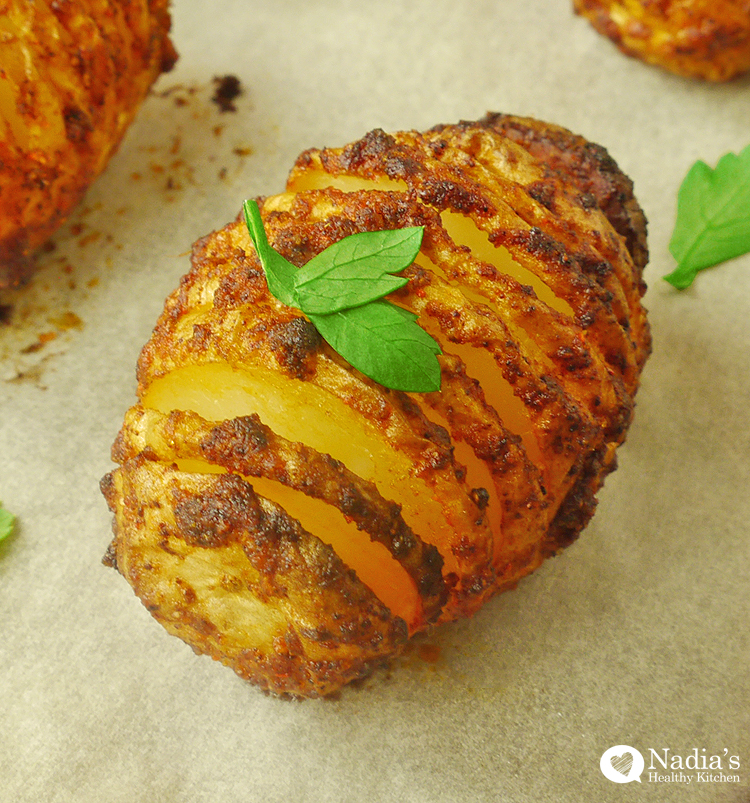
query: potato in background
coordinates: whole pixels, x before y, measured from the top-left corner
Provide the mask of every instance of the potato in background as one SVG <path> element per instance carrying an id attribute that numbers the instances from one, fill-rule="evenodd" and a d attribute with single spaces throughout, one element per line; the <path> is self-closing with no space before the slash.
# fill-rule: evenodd
<path id="1" fill-rule="evenodd" d="M 93 0 L 78 2 L 10 0 L 0 4 L 0 248 L 0 288 L 18 284 L 33 271 L 33 254 L 56 230 L 105 167 L 155 79 L 174 64 L 176 56 L 168 35 L 170 27 L 168 0 L 125 0 L 115 3 Z"/>

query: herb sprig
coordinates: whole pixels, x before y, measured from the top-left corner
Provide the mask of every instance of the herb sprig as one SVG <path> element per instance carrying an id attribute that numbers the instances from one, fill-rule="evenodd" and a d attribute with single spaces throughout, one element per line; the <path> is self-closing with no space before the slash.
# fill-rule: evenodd
<path id="1" fill-rule="evenodd" d="M 0 501 L 0 542 L 7 538 L 11 533 L 14 527 L 15 521 L 15 516 L 2 506 L 4 505 Z"/>
<path id="2" fill-rule="evenodd" d="M 395 275 L 413 263 L 421 246 L 424 227 L 411 227 L 389 231 L 364 232 L 349 236 L 333 244 L 298 269 L 270 246 L 256 201 L 247 200 L 243 207 L 249 233 L 265 273 L 269 290 L 281 303 L 302 310 L 330 346 L 362 373 L 388 388 L 413 392 L 430 392 L 440 389 L 439 344 L 418 325 L 416 315 L 385 300 L 384 296 L 404 286 L 408 279 Z"/>
<path id="3" fill-rule="evenodd" d="M 677 268 L 663 278 L 680 290 L 690 286 L 699 271 L 750 251 L 750 145 L 738 154 L 728 153 L 721 158 L 713 170 L 704 162 L 699 160 L 690 168 L 679 190 L 676 223 L 669 247 L 678 264 Z"/>

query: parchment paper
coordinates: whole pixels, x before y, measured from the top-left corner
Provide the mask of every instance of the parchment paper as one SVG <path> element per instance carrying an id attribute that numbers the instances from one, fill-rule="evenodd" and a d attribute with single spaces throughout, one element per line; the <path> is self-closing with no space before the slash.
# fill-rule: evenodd
<path id="1" fill-rule="evenodd" d="M 750 81 L 743 79 L 720 87 L 684 80 L 625 57 L 572 12 L 568 0 L 316 0 L 175 0 L 173 38 L 181 57 L 174 71 L 160 79 L 109 167 L 59 234 L 30 286 L 2 300 L 13 312 L 0 329 L 0 498 L 18 517 L 17 530 L 0 548 L 0 800 L 165 803 L 442 801 L 750 801 L 749 400 L 750 392 L 750 257 L 702 272 L 692 288 L 680 294 L 660 278 L 674 267 L 668 249 L 679 184 L 694 159 L 716 160 L 750 143 Z M 187 269 L 191 242 L 232 219 L 246 196 L 279 192 L 295 156 L 306 147 L 344 144 L 373 128 L 404 129 L 475 118 L 490 110 L 532 115 L 556 122 L 603 144 L 631 177 L 649 218 L 652 259 L 646 275 L 655 348 L 638 397 L 636 419 L 593 521 L 575 545 L 471 619 L 432 633 L 392 669 L 331 701 L 292 703 L 270 698 L 161 630 L 119 576 L 100 562 L 110 537 L 110 518 L 97 483 L 110 466 L 109 447 L 134 396 L 134 364 L 168 293 Z M 615 784 L 600 772 L 600 756 L 618 744 L 637 749 L 646 761 L 640 784 Z M 701 780 L 697 771 L 671 772 L 673 758 L 720 756 L 725 780 Z M 232 113 L 213 104 L 214 76 L 237 75 L 244 89 Z"/>

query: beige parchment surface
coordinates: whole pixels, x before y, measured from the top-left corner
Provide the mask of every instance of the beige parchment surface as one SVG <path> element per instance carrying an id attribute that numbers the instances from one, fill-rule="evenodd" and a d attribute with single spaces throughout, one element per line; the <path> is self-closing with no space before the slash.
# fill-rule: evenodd
<path id="1" fill-rule="evenodd" d="M 1 301 L 13 310 L 0 332 L 0 499 L 19 517 L 15 534 L 0 546 L 0 802 L 268 803 L 629 801 L 750 802 L 750 426 L 750 257 L 702 272 L 691 289 L 679 294 L 660 278 L 674 267 L 668 251 L 679 184 L 694 159 L 710 163 L 750 143 L 750 80 L 715 87 L 683 80 L 624 57 L 571 12 L 568 0 L 315 0 L 174 0 L 174 34 L 181 61 L 155 87 L 113 161 L 59 236 L 31 285 Z M 436 662 L 412 653 L 392 669 L 333 701 L 292 703 L 271 699 L 162 631 L 116 573 L 99 562 L 110 538 L 110 518 L 97 483 L 110 466 L 109 447 L 134 396 L 134 364 L 168 293 L 187 269 L 190 243 L 235 216 L 244 197 L 280 191 L 295 156 L 306 147 L 344 144 L 373 128 L 404 129 L 479 117 L 491 109 L 554 121 L 605 145 L 631 178 L 649 219 L 652 259 L 646 275 L 655 349 L 639 393 L 636 419 L 593 521 L 576 544 L 474 617 L 428 636 Z M 728 781 L 678 781 L 649 781 L 653 751 L 662 756 L 720 756 Z M 647 761 L 641 784 L 614 785 L 598 769 L 602 752 L 620 743 L 641 750 Z M 243 82 L 235 112 L 222 113 L 212 101 L 213 77 L 232 73 Z M 740 769 L 728 772 L 730 756 L 738 757 Z"/>

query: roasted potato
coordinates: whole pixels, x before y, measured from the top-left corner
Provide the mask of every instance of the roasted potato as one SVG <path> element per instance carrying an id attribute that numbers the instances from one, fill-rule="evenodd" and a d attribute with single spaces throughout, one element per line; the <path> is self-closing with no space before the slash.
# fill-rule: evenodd
<path id="1" fill-rule="evenodd" d="M 23 0 L 8 0 L 0 4 L 0 229 L 0 288 L 17 284 L 30 274 L 34 253 L 62 223 L 96 177 L 102 172 L 155 79 L 173 65 L 176 55 L 169 38 L 168 0 L 126 0 L 116 3 L 88 0 L 79 3 Z"/>
<path id="2" fill-rule="evenodd" d="M 719 82 L 730 80 L 750 69 L 750 3 L 744 0 L 573 0 L 576 12 L 587 18 L 598 32 L 608 37 L 626 54 L 664 68 L 681 76 Z"/>
<path id="3" fill-rule="evenodd" d="M 120 571 L 155 618 L 171 632 L 273 693 L 299 697 L 326 696 L 398 653 L 416 632 L 474 613 L 490 596 L 510 587 L 576 538 L 594 511 L 598 492 L 630 423 L 640 375 L 650 350 L 649 327 L 643 307 L 646 223 L 628 181 L 605 151 L 558 127 L 501 114 L 475 122 L 437 127 L 424 133 L 375 131 L 345 148 L 305 151 L 296 162 L 284 193 L 258 200 L 270 244 L 297 267 L 351 233 L 424 226 L 420 252 L 389 301 L 418 315 L 419 324 L 440 343 L 441 389 L 423 394 L 389 390 L 358 371 L 332 349 L 304 314 L 272 297 L 242 216 L 194 245 L 191 268 L 171 297 L 137 363 L 138 394 L 112 449 L 117 466 L 101 483 L 114 517 L 114 537 L 104 561 Z"/>

